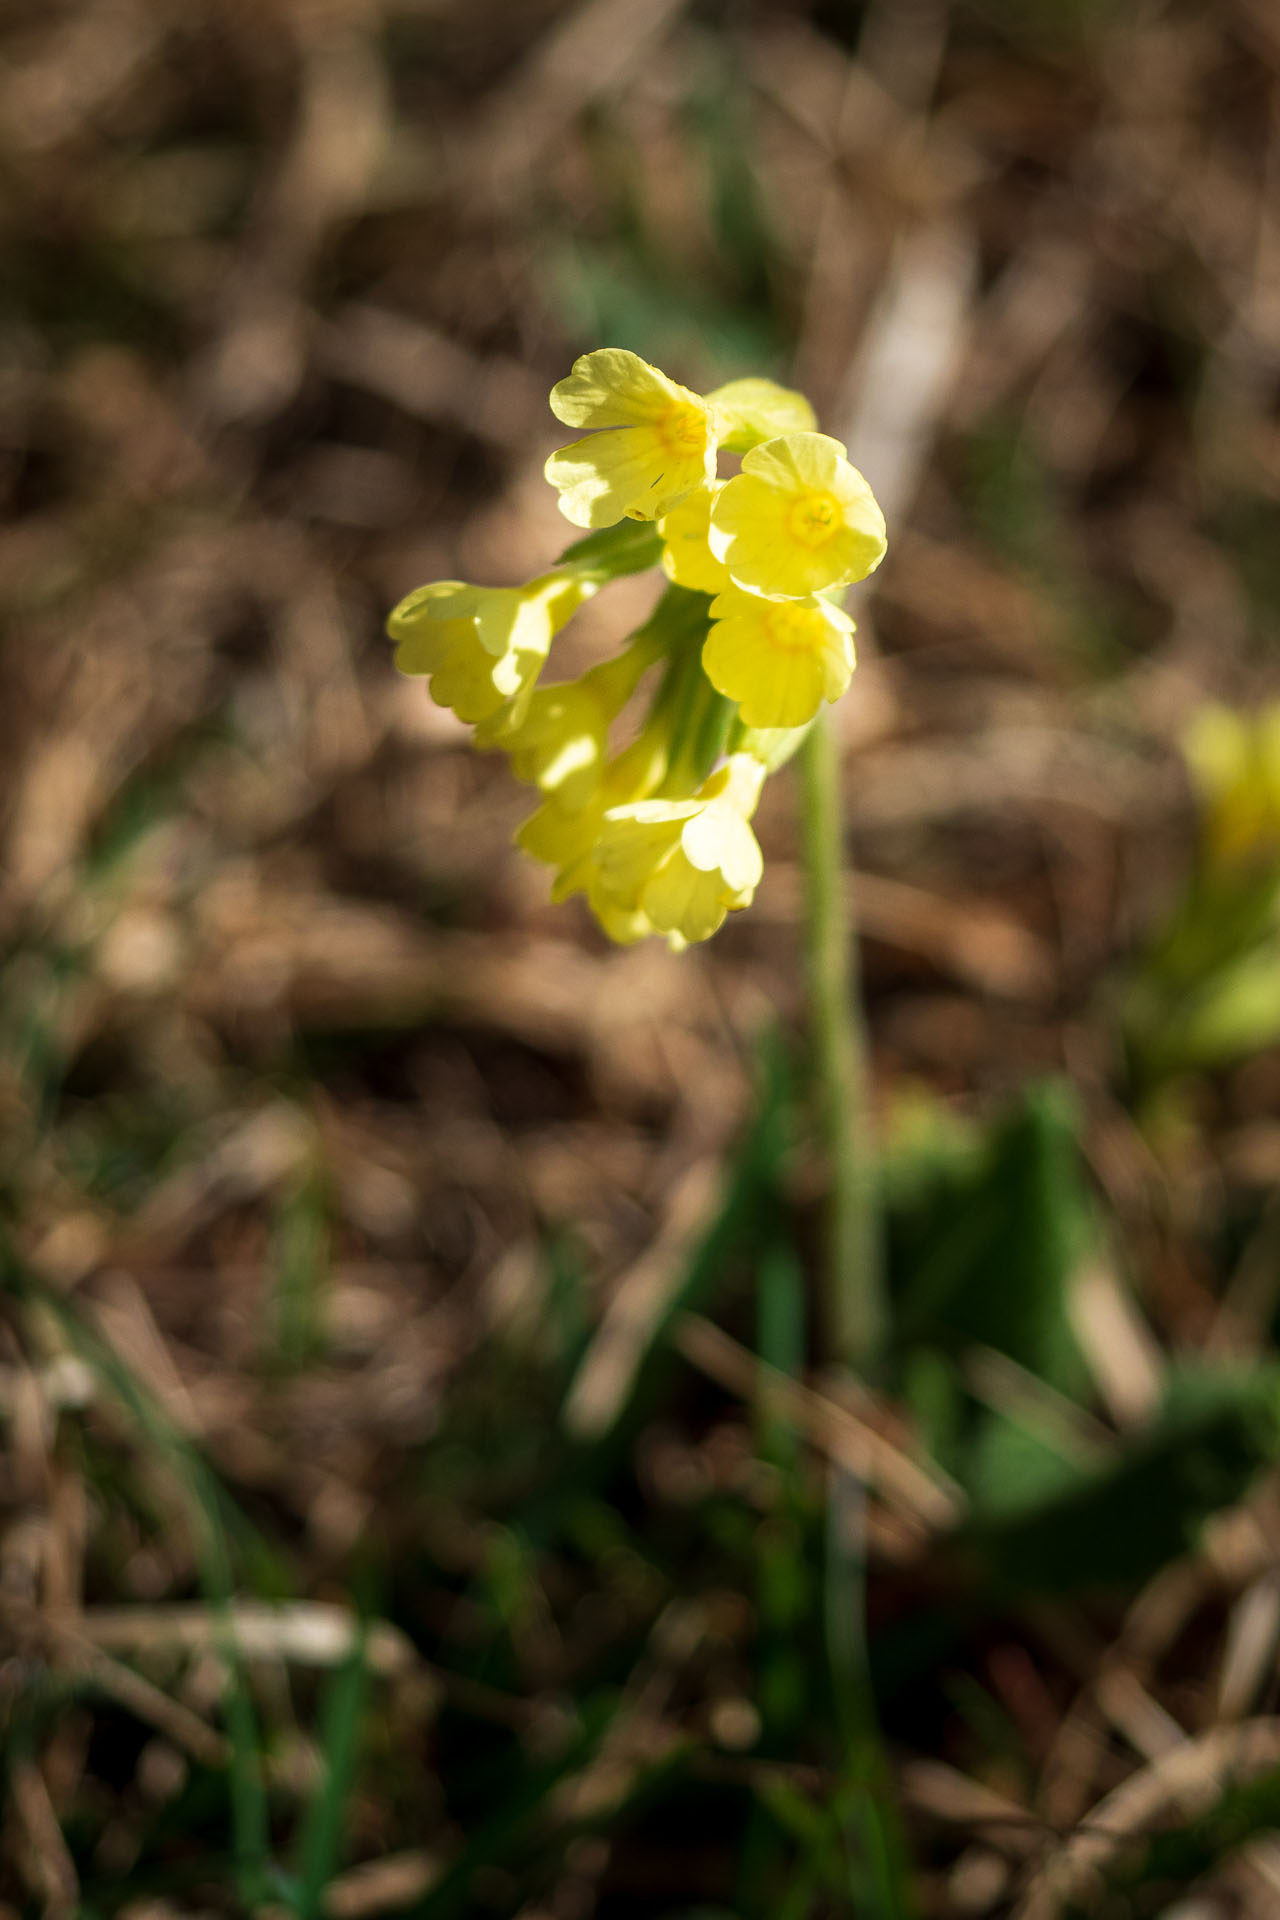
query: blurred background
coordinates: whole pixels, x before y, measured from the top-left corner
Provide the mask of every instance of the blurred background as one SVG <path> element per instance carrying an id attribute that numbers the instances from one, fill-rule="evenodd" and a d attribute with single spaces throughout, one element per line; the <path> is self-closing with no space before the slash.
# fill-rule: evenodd
<path id="1" fill-rule="evenodd" d="M 1280 917 L 1280 541 L 1280 11 L 1256 0 L 7 0 L 0 23 L 0 729 L 0 1264 L 0 1683 L 7 1761 L 0 1916 L 404 1915 L 586 1920 L 1089 1914 L 1223 1920 L 1280 1913 L 1280 1387 Z M 612 949 L 509 843 L 529 796 L 390 663 L 385 611 L 428 578 L 510 583 L 542 570 L 570 537 L 540 467 L 560 439 L 545 396 L 580 351 L 629 346 L 695 389 L 758 372 L 804 387 L 884 500 L 891 551 L 859 611 L 860 670 L 840 709 L 895 1301 L 890 1369 L 874 1391 L 830 1365 L 815 1253 L 822 1192 L 802 1046 L 800 883 L 789 776 L 768 785 L 761 892 L 704 950 Z M 583 611 L 558 653 L 584 663 L 642 618 L 655 583 L 624 580 Z"/>

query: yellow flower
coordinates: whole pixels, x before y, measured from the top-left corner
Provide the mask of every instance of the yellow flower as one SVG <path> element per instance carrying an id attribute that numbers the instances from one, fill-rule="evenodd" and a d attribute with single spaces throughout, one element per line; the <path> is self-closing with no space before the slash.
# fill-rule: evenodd
<path id="1" fill-rule="evenodd" d="M 708 939 L 728 914 L 749 904 L 764 867 L 759 847 L 749 823 L 764 779 L 764 767 L 749 754 L 736 754 L 704 782 L 697 795 L 688 800 L 654 799 L 614 807 L 606 813 L 592 857 L 596 883 L 588 898 L 625 913 L 639 913 L 676 945 Z"/>
<path id="2" fill-rule="evenodd" d="M 730 582 L 727 568 L 711 553 L 708 541 L 712 506 L 719 489 L 718 483 L 710 488 L 698 487 L 662 517 L 658 527 L 663 540 L 662 567 L 668 578 L 677 585 L 700 592 L 715 593 Z"/>
<path id="3" fill-rule="evenodd" d="M 621 909 L 601 893 L 597 881 L 587 887 L 587 903 L 598 924 L 609 939 L 619 945 L 630 945 L 652 936 L 658 931 L 642 910 Z"/>
<path id="4" fill-rule="evenodd" d="M 785 434 L 814 430 L 817 418 L 808 399 L 798 391 L 786 389 L 767 379 L 748 377 L 729 382 L 705 397 L 713 407 L 721 424 L 720 445 L 728 451 L 742 453 L 760 443 Z"/>
<path id="5" fill-rule="evenodd" d="M 842 444 L 824 434 L 804 432 L 786 434 L 757 446 L 743 456 L 741 472 L 723 486 L 711 514 L 710 546 L 738 585 L 780 597 L 799 598 L 863 578 L 880 562 L 886 547 L 884 518 L 865 479 L 847 462 Z"/>
<path id="6" fill-rule="evenodd" d="M 600 834 L 604 814 L 617 798 L 603 784 L 583 807 L 567 808 L 553 794 L 516 830 L 515 843 L 533 857 L 558 869 L 551 885 L 551 900 L 560 904 L 578 893 L 585 893 L 590 907 L 607 936 L 619 944 L 630 944 L 655 932 L 643 911 L 619 906 L 601 893 L 593 853 Z M 617 781 L 623 791 L 633 783 Z M 639 791 L 652 790 L 641 780 Z M 657 769 L 654 783 L 661 778 L 661 768 Z"/>
<path id="7" fill-rule="evenodd" d="M 718 692 L 738 702 L 741 720 L 750 728 L 795 729 L 811 721 L 824 701 L 835 701 L 847 689 L 854 666 L 853 621 L 841 610 L 821 597 L 789 601 L 769 600 L 730 585 L 711 605 L 712 626 L 701 655 L 705 673 Z"/>
<path id="8" fill-rule="evenodd" d="M 537 688 L 524 702 L 511 702 L 477 726 L 476 743 L 480 748 L 501 747 L 509 753 L 516 776 L 555 796 L 568 809 L 588 801 L 597 786 L 609 731 L 656 654 L 654 647 L 641 638 L 619 655 L 598 664 L 575 681 Z"/>
<path id="9" fill-rule="evenodd" d="M 602 893 L 593 856 L 606 812 L 613 806 L 652 792 L 666 773 L 669 743 L 664 729 L 650 728 L 604 769 L 592 796 L 577 807 L 566 806 L 561 795 L 552 795 L 516 830 L 516 843 L 532 856 L 558 868 L 551 887 L 551 899 L 559 904 L 582 892 L 607 937 L 620 944 L 630 944 L 655 932 L 642 910 L 613 901 Z"/>
<path id="10" fill-rule="evenodd" d="M 410 675 L 430 675 L 431 698 L 466 722 L 479 722 L 528 693 L 541 670 L 553 638 L 582 601 L 596 590 L 593 582 L 555 570 L 519 588 L 485 589 L 454 581 L 433 582 L 418 588 L 398 605 L 387 621 L 388 634 L 399 642 L 395 658 L 399 670 Z"/>
<path id="11" fill-rule="evenodd" d="M 546 477 L 560 493 L 560 510 L 572 523 L 585 527 L 607 527 L 627 515 L 644 520 L 659 518 L 685 494 L 713 481 L 716 463 L 716 419 L 708 403 L 627 350 L 604 348 L 578 358 L 570 376 L 553 387 L 550 404 L 557 418 L 568 425 L 600 430 L 553 453 L 545 467 Z"/>
<path id="12" fill-rule="evenodd" d="M 553 793 L 516 831 L 515 842 L 533 857 L 559 869 L 551 895 L 559 901 L 587 888 L 590 876 L 584 864 L 597 841 L 604 814 L 609 808 L 650 795 L 665 776 L 670 741 L 665 728 L 651 724 L 634 742 L 599 771 L 594 789 L 571 804 L 561 792 Z"/>
<path id="13" fill-rule="evenodd" d="M 516 845 L 533 858 L 559 870 L 552 888 L 552 899 L 563 899 L 580 889 L 572 886 L 560 891 L 560 876 L 572 871 L 593 847 L 606 806 L 595 795 L 581 807 L 566 807 L 551 795 L 517 828 L 514 837 Z"/>

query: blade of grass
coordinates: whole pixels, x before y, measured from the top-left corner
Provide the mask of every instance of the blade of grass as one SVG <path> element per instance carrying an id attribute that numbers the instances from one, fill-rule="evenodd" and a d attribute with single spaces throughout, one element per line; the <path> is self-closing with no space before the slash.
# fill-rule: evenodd
<path id="1" fill-rule="evenodd" d="M 325 1773 L 307 1808 L 296 1852 L 296 1890 L 292 1904 L 298 1920 L 317 1920 L 323 1909 L 325 1893 L 336 1867 L 343 1830 L 343 1813 L 355 1771 L 368 1684 L 367 1629 L 362 1622 L 350 1655 L 333 1676 L 326 1691 L 322 1713 L 321 1734 Z"/>
<path id="2" fill-rule="evenodd" d="M 275 1364 L 285 1372 L 297 1372 L 320 1354 L 323 1335 L 322 1296 L 329 1264 L 329 1230 L 325 1195 L 320 1177 L 313 1171 L 283 1198 L 273 1233 L 274 1296 L 272 1306 Z"/>
<path id="3" fill-rule="evenodd" d="M 210 1607 L 222 1624 L 217 1646 L 227 1674 L 225 1712 L 229 1745 L 229 1790 L 233 1853 L 239 1898 L 251 1912 L 267 1898 L 271 1886 L 269 1812 L 264 1781 L 257 1717 L 230 1619 L 230 1606 L 235 1594 L 233 1562 L 225 1515 L 229 1499 L 201 1454 L 173 1424 L 112 1347 L 84 1322 L 68 1302 L 23 1266 L 6 1237 L 0 1236 L 0 1277 L 14 1298 L 49 1315 L 79 1354 L 121 1403 L 157 1456 L 164 1460 L 192 1515 L 201 1584 Z M 248 1525 L 236 1514 L 240 1531 Z"/>
<path id="4" fill-rule="evenodd" d="M 785 1741 L 806 1712 L 809 1684 L 802 1626 L 811 1592 L 806 1552 L 805 1497 L 800 1473 L 801 1449 L 795 1422 L 762 1390 L 757 1393 L 754 1415 L 756 1453 L 779 1473 L 779 1494 L 768 1522 L 756 1531 L 755 1591 L 757 1612 L 755 1697 L 767 1746 Z M 806 1317 L 803 1270 L 783 1220 L 759 1253 L 756 1276 L 756 1347 L 763 1363 L 783 1378 L 796 1379 L 804 1369 Z M 804 1873 L 787 1870 L 792 1849 L 777 1816 L 754 1795 L 743 1835 L 737 1871 L 737 1910 L 746 1916 L 776 1912 L 777 1888 L 787 1887 L 783 1907 L 792 1905 Z"/>
<path id="5" fill-rule="evenodd" d="M 565 1749 L 550 1764 L 527 1771 L 516 1788 L 490 1819 L 478 1825 L 446 1873 L 417 1904 L 407 1910 L 414 1920 L 449 1920 L 467 1908 L 476 1869 L 509 1861 L 535 1819 L 562 1781 L 585 1765 L 595 1753 L 620 1708 L 617 1696 L 601 1696 L 580 1704 L 580 1725 Z"/>
<path id="6" fill-rule="evenodd" d="M 806 1321 L 803 1275 L 794 1245 L 777 1237 L 763 1250 L 758 1264 L 757 1287 L 757 1350 L 768 1367 L 789 1378 L 797 1378 L 803 1373 L 805 1361 Z M 784 1470 L 793 1469 L 798 1455 L 798 1437 L 794 1424 L 764 1398 L 757 1410 L 757 1450 L 762 1458 Z"/>
<path id="7" fill-rule="evenodd" d="M 841 1783 L 833 1807 L 842 1828 L 848 1868 L 846 1895 L 857 1920 L 909 1920 L 915 1909 L 909 1881 L 908 1855 L 895 1804 L 872 1691 L 866 1632 L 865 1482 L 839 1464 L 833 1464 L 829 1489 L 825 1595 L 825 1634 L 837 1726 L 844 1748 Z"/>

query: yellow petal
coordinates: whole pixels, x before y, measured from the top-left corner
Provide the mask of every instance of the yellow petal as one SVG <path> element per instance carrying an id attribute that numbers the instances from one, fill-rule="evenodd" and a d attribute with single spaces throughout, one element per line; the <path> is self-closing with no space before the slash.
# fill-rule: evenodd
<path id="1" fill-rule="evenodd" d="M 698 487 L 663 516 L 659 528 L 664 544 L 662 559 L 663 570 L 673 583 L 697 591 L 715 593 L 728 583 L 728 571 L 713 555 L 708 544 L 711 510 L 717 489 Z"/>
<path id="2" fill-rule="evenodd" d="M 557 867 L 569 867 L 589 851 L 598 829 L 598 819 L 586 817 L 582 812 L 564 809 L 553 799 L 548 799 L 520 825 L 515 834 L 515 843 L 535 859 Z"/>
<path id="3" fill-rule="evenodd" d="M 564 899 L 595 884 L 594 850 L 601 836 L 605 812 L 652 792 L 666 772 L 670 741 L 665 727 L 651 725 L 600 771 L 590 797 L 571 807 L 562 791 L 553 794 L 517 831 L 516 842 L 535 857 L 561 869 L 552 888 L 552 898 Z"/>
<path id="4" fill-rule="evenodd" d="M 722 447 L 731 452 L 745 452 L 762 442 L 784 434 L 811 430 L 817 425 L 813 409 L 805 395 L 762 378 L 744 378 L 726 384 L 706 396 L 720 423 L 719 440 Z"/>
<path id="5" fill-rule="evenodd" d="M 601 893 L 597 886 L 588 886 L 587 899 L 591 911 L 607 937 L 618 944 L 629 945 L 651 936 L 656 930 L 643 910 L 620 908 Z"/>
<path id="6" fill-rule="evenodd" d="M 435 673 L 451 642 L 450 627 L 463 628 L 474 642 L 474 624 L 468 620 L 454 623 L 425 623 L 404 633 L 396 648 L 394 662 L 397 670 L 409 676 L 421 676 Z"/>
<path id="7" fill-rule="evenodd" d="M 726 895 L 736 900 L 753 892 L 763 873 L 763 859 L 757 840 L 747 821 L 726 806 L 710 807 L 699 817 L 687 823 L 681 837 L 681 850 L 692 866 L 704 872 L 718 871 Z"/>
<path id="8" fill-rule="evenodd" d="M 715 448 L 709 436 L 688 448 L 665 437 L 655 426 L 636 426 L 612 429 L 585 437 L 550 455 L 544 470 L 548 481 L 560 491 L 560 511 L 576 525 L 593 528 L 611 525 L 628 515 L 644 519 L 658 519 L 689 491 L 706 484 L 714 470 Z"/>
<path id="9" fill-rule="evenodd" d="M 845 446 L 833 437 L 819 433 L 802 431 L 779 436 L 753 449 L 743 457 L 742 472 L 757 476 L 771 486 L 786 492 L 831 487 L 842 466 L 847 465 Z"/>
<path id="10" fill-rule="evenodd" d="M 509 692 L 495 685 L 494 672 L 497 662 L 479 643 L 473 621 L 458 621 L 435 623 L 440 637 L 429 684 L 432 697 L 436 704 L 450 709 L 462 720 L 474 724 L 497 710 L 508 696 Z M 402 651 L 414 643 L 405 642 Z M 529 664 L 536 671 L 537 660 Z"/>
<path id="11" fill-rule="evenodd" d="M 697 396 L 630 351 L 605 347 L 577 358 L 570 375 L 551 389 L 550 406 L 557 419 L 569 426 L 601 428 L 620 427 L 650 422 L 674 404 L 703 404 Z"/>
<path id="12" fill-rule="evenodd" d="M 661 932 L 678 934 L 685 942 L 699 942 L 712 936 L 720 927 L 729 909 L 729 898 L 721 875 L 716 871 L 702 871 L 691 864 L 678 849 L 650 879 L 643 891 L 643 909 L 655 928 Z"/>
<path id="13" fill-rule="evenodd" d="M 790 729 L 808 724 L 824 700 L 835 700 L 846 690 L 853 669 L 852 622 L 841 610 L 818 598 L 805 602 L 770 601 L 730 588 L 712 603 L 713 624 L 702 654 L 704 671 L 719 692 L 738 702 L 743 723 L 755 728 Z"/>
<path id="14" fill-rule="evenodd" d="M 539 649 L 547 651 L 554 636 L 583 601 L 597 590 L 596 583 L 555 569 L 517 589 L 470 590 L 478 597 L 474 615 L 481 643 L 496 656 L 511 650 Z"/>
<path id="15" fill-rule="evenodd" d="M 397 664 L 405 673 L 431 675 L 431 697 L 469 723 L 490 722 L 495 730 L 515 727 L 522 717 L 523 703 L 535 683 L 555 633 L 596 584 L 555 569 L 520 588 L 483 589 L 452 581 L 429 583 L 402 601 L 389 619 L 388 630 L 398 637 Z"/>
<path id="16" fill-rule="evenodd" d="M 713 505 L 709 544 L 737 584 L 764 594 L 793 598 L 806 597 L 863 577 L 880 561 L 885 549 L 883 517 L 865 480 L 845 460 L 840 443 L 820 434 L 800 433 L 781 436 L 754 449 L 744 457 L 741 473 L 726 483 Z"/>
<path id="17" fill-rule="evenodd" d="M 729 698 L 737 700 L 742 721 L 748 726 L 787 729 L 803 726 L 816 714 L 822 701 L 824 685 L 821 667 L 814 655 L 761 649 L 756 633 L 721 622 L 704 645 L 703 665 L 712 684 Z"/>
<path id="18" fill-rule="evenodd" d="M 445 580 L 428 583 L 417 588 L 398 603 L 388 617 L 386 624 L 388 634 L 394 639 L 403 640 L 420 631 L 426 621 L 444 611 L 449 615 L 471 615 L 483 591 L 458 581 Z M 440 602 L 448 603 L 442 610 Z"/>
<path id="19" fill-rule="evenodd" d="M 833 585 L 848 585 L 864 578 L 878 567 L 887 549 L 886 527 L 883 514 L 869 484 L 861 472 L 848 463 L 843 461 L 832 490 L 840 502 L 843 512 L 844 526 L 837 539 L 841 556 L 847 569 Z"/>
<path id="20" fill-rule="evenodd" d="M 594 856 L 602 893 L 620 907 L 638 908 L 646 885 L 679 842 L 683 821 L 698 808 L 695 802 L 677 803 L 650 801 L 614 809 L 605 816 Z"/>
<path id="21" fill-rule="evenodd" d="M 611 718 L 577 682 L 562 687 L 546 688 L 533 695 L 528 714 L 511 748 L 513 769 L 518 778 L 538 785 L 545 793 L 556 793 L 567 808 L 588 801 L 594 787 Z"/>

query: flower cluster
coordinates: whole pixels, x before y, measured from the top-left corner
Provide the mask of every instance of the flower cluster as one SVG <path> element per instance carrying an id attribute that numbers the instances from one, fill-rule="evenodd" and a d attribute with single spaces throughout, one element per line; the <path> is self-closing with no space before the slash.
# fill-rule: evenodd
<path id="1" fill-rule="evenodd" d="M 844 589 L 877 567 L 885 551 L 885 523 L 870 489 L 839 442 L 819 432 L 806 398 L 763 379 L 736 380 L 704 396 L 691 392 L 628 351 L 608 348 L 585 355 L 551 392 L 551 409 L 563 424 L 589 431 L 551 455 L 545 470 L 566 519 L 587 532 L 546 572 L 519 588 L 486 589 L 449 580 L 422 586 L 400 603 L 388 620 L 401 671 L 428 676 L 432 698 L 474 726 L 477 746 L 506 751 L 515 775 L 539 790 L 540 804 L 516 834 L 520 846 L 555 869 L 554 898 L 582 893 L 607 935 L 623 943 L 661 933 L 676 947 L 707 938 L 753 896 L 763 865 L 751 821 L 765 776 L 789 757 L 820 710 L 846 690 L 854 667 L 853 623 L 837 604 Z M 609 581 L 660 564 L 669 583 L 652 616 L 616 655 L 569 682 L 539 684 L 553 639 L 583 601 Z M 653 697 L 627 745 L 611 749 L 613 728 L 652 672 Z M 739 472 L 719 478 L 720 452 L 741 455 Z"/>

